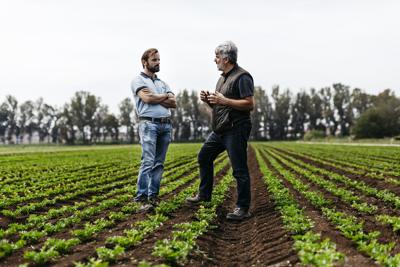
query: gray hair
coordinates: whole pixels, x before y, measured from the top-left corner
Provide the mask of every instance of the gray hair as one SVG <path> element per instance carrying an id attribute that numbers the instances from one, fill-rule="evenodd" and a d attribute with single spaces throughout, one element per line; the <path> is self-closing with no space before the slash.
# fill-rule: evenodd
<path id="1" fill-rule="evenodd" d="M 221 55 L 223 59 L 224 58 L 228 58 L 229 62 L 233 64 L 236 64 L 237 60 L 238 50 L 236 45 L 231 41 L 226 41 L 216 47 L 215 52 L 217 54 Z"/>

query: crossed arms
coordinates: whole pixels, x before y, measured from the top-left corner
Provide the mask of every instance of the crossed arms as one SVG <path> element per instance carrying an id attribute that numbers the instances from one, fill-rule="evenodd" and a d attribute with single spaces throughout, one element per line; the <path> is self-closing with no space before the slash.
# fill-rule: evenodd
<path id="1" fill-rule="evenodd" d="M 142 88 L 137 94 L 141 99 L 144 102 L 148 104 L 159 104 L 166 108 L 176 108 L 176 100 L 174 95 L 170 92 L 162 94 L 159 94 L 153 93 L 150 89 L 146 88 Z"/>

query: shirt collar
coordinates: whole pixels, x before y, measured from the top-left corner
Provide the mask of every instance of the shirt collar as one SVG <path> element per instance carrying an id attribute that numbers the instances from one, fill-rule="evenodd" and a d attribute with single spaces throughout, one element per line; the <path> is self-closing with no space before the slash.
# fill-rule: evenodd
<path id="1" fill-rule="evenodd" d="M 150 79 L 154 80 L 158 79 L 157 75 L 154 76 L 154 78 L 150 76 L 143 72 L 139 73 L 144 77 L 146 78 L 150 78 Z"/>
<path id="2" fill-rule="evenodd" d="M 235 65 L 229 72 L 225 74 L 224 72 L 221 73 L 221 77 L 222 76 L 226 79 L 234 70 L 238 68 L 238 66 L 236 63 Z"/>

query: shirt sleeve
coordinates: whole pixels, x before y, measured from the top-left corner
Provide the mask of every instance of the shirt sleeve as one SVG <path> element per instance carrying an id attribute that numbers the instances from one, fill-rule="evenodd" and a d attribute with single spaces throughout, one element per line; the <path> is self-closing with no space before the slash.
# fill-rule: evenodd
<path id="1" fill-rule="evenodd" d="M 147 86 L 143 80 L 143 79 L 139 78 L 141 77 L 140 76 L 136 77 L 132 82 L 131 85 L 131 89 L 134 95 L 138 95 L 136 94 L 141 90 L 145 88 L 147 88 Z"/>
<path id="2" fill-rule="evenodd" d="M 172 91 L 167 83 L 163 81 L 163 83 L 165 87 L 165 93 L 172 93 L 174 95 L 173 91 Z"/>
<path id="3" fill-rule="evenodd" d="M 243 75 L 239 77 L 238 82 L 239 93 L 241 98 L 249 97 L 254 95 L 254 85 L 253 80 L 251 76 L 247 74 L 243 74 Z"/>

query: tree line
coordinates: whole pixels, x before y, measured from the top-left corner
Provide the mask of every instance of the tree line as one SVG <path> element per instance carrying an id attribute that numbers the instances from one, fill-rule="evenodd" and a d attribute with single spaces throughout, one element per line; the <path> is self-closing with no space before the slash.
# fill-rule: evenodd
<path id="1" fill-rule="evenodd" d="M 253 125 L 251 136 L 251 140 L 281 140 L 306 138 L 310 136 L 353 136 L 357 138 L 371 138 L 392 137 L 400 134 L 400 100 L 391 89 L 387 89 L 377 95 L 366 94 L 362 89 L 356 88 L 352 89 L 348 86 L 338 83 L 330 87 L 325 87 L 318 89 L 302 90 L 294 94 L 288 89 L 282 90 L 279 86 L 275 86 L 270 90 L 266 90 L 261 87 L 256 87 L 254 92 L 255 102 L 255 108 L 251 114 Z M 19 143 L 31 143 L 35 134 L 40 143 L 86 144 L 104 143 L 108 142 L 119 143 L 123 142 L 130 143 L 138 141 L 137 130 L 137 118 L 135 114 L 134 104 L 131 98 L 124 98 L 119 105 L 118 115 L 111 113 L 108 106 L 102 102 L 101 98 L 86 91 L 77 91 L 70 100 L 61 107 L 52 106 L 40 98 L 35 101 L 30 100 L 20 103 L 13 95 L 7 95 L 4 101 L 0 103 L 0 143 L 6 144 Z M 173 139 L 177 141 L 189 141 L 204 140 L 210 131 L 211 113 L 209 107 L 199 100 L 198 92 L 185 89 L 177 94 L 177 108 L 172 110 L 173 132 Z"/>

